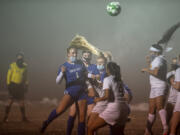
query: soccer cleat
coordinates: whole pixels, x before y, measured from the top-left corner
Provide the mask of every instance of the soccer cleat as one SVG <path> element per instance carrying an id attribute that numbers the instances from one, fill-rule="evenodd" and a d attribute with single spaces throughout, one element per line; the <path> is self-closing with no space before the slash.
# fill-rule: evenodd
<path id="1" fill-rule="evenodd" d="M 48 122 L 46 121 L 44 121 L 40 130 L 40 133 L 44 133 L 48 125 Z"/>
<path id="2" fill-rule="evenodd" d="M 168 128 L 167 128 L 163 130 L 163 135 L 168 135 Z"/>

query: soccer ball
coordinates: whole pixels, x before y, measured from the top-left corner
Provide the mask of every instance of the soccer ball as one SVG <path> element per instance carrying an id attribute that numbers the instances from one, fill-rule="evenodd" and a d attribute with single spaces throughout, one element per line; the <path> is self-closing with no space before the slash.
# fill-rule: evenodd
<path id="1" fill-rule="evenodd" d="M 110 2 L 107 6 L 107 11 L 109 15 L 113 16 L 117 16 L 121 11 L 121 7 L 119 2 Z"/>

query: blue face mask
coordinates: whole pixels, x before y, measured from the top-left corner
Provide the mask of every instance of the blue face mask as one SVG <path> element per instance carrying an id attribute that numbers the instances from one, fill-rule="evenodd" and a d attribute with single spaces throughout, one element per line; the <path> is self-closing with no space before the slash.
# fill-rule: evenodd
<path id="1" fill-rule="evenodd" d="M 100 70 L 104 70 L 104 65 L 97 65 L 97 69 Z"/>
<path id="2" fill-rule="evenodd" d="M 150 57 L 150 61 L 152 62 L 157 56 L 155 54 L 151 54 Z"/>
<path id="3" fill-rule="evenodd" d="M 71 56 L 70 59 L 71 62 L 75 62 L 76 61 L 76 57 Z"/>

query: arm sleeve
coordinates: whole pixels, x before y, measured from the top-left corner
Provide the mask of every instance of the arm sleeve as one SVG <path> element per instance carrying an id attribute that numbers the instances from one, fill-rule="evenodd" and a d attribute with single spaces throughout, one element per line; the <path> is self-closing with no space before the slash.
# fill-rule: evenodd
<path id="1" fill-rule="evenodd" d="M 56 84 L 60 84 L 62 82 L 64 75 L 61 71 L 61 65 L 58 71 L 58 74 L 56 78 Z"/>
<path id="2" fill-rule="evenodd" d="M 100 73 L 95 64 L 94 69 L 94 74 L 96 75 L 100 75 Z"/>
<path id="3" fill-rule="evenodd" d="M 7 73 L 7 85 L 9 85 L 11 81 L 12 69 L 12 65 L 10 65 L 10 66 Z"/>
<path id="4" fill-rule="evenodd" d="M 109 79 L 107 78 L 105 78 L 103 84 L 103 90 L 110 89 L 111 87 L 111 83 Z"/>
<path id="5" fill-rule="evenodd" d="M 176 71 L 175 76 L 175 82 L 180 82 L 180 69 L 179 67 Z"/>

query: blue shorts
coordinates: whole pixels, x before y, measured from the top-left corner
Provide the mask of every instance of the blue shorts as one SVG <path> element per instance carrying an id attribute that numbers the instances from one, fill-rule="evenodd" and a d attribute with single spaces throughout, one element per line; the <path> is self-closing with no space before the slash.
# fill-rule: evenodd
<path id="1" fill-rule="evenodd" d="M 87 101 L 87 105 L 89 105 L 94 103 L 94 97 L 88 97 L 88 95 L 86 99 Z"/>
<path id="2" fill-rule="evenodd" d="M 80 86 L 72 86 L 70 87 L 66 89 L 65 88 L 64 94 L 66 94 L 70 95 L 73 99 L 73 100 L 77 101 L 82 100 L 86 99 L 85 100 L 87 99 L 87 95 L 85 91 L 84 92 L 84 87 Z"/>

